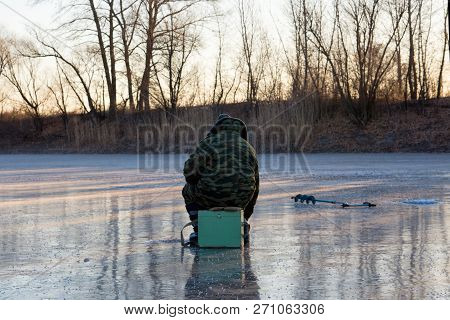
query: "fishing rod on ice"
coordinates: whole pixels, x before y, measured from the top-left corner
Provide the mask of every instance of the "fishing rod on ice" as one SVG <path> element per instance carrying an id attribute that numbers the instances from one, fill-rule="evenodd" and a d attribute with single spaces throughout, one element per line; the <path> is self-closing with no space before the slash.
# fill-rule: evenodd
<path id="1" fill-rule="evenodd" d="M 333 200 L 325 200 L 317 199 L 313 196 L 311 195 L 307 195 L 299 194 L 290 198 L 295 200 L 295 202 L 299 202 L 308 204 L 310 203 L 314 204 L 319 203 L 324 203 L 337 204 L 341 206 L 342 208 L 355 207 L 374 207 L 377 205 L 369 202 L 364 202 L 360 204 L 351 204 L 346 202 L 342 202 Z"/>

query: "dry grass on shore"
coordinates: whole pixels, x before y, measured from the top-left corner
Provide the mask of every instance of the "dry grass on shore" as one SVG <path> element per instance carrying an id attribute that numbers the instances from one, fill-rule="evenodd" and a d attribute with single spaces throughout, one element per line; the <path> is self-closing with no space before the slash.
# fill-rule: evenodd
<path id="1" fill-rule="evenodd" d="M 195 146 L 198 140 L 204 137 L 219 113 L 226 113 L 242 119 L 247 123 L 250 141 L 259 152 L 450 152 L 450 133 L 449 129 L 450 109 L 450 98 L 432 101 L 426 104 L 410 103 L 407 108 L 402 104 L 378 106 L 374 119 L 364 128 L 354 125 L 343 110 L 332 102 L 312 98 L 296 103 L 261 103 L 257 106 L 245 104 L 183 108 L 172 110 L 156 109 L 144 114 L 120 114 L 117 121 L 106 120 L 94 122 L 87 116 L 71 115 L 66 132 L 60 118 L 55 116 L 45 118 L 45 131 L 38 135 L 34 132 L 32 122 L 28 117 L 5 116 L 0 119 L 0 152 L 64 152 L 87 153 L 134 153 L 138 150 L 153 152 L 190 152 Z"/>

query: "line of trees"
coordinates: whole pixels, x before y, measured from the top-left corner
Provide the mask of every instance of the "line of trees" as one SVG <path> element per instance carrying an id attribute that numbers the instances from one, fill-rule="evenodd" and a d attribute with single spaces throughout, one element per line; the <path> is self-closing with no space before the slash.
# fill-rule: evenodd
<path id="1" fill-rule="evenodd" d="M 378 0 L 334 0 L 332 10 L 325 10 L 322 3 L 309 2 L 305 0 L 290 0 L 291 18 L 294 29 L 294 36 L 296 51 L 291 70 L 293 89 L 293 95 L 303 94 L 314 88 L 322 94 L 328 90 L 329 94 L 338 96 L 355 122 L 364 125 L 372 118 L 374 105 L 379 99 L 416 100 L 442 96 L 443 76 L 448 39 L 447 21 L 448 9 L 444 1 L 438 6 L 435 1 L 415 0 L 382 1 Z M 437 11 L 444 12 L 442 35 L 436 43 L 431 44 L 430 35 L 436 28 L 432 16 Z M 438 57 L 438 51 L 443 56 L 438 63 L 434 62 Z"/>
<path id="2" fill-rule="evenodd" d="M 234 0 L 234 14 L 222 9 L 220 3 L 198 0 L 185 1 L 165 0 L 74 0 L 59 11 L 59 26 L 51 31 L 34 30 L 33 39 L 21 40 L 6 34 L 0 35 L 0 79 L 4 84 L 0 94 L 1 116 L 6 107 L 16 106 L 31 115 L 36 131 L 43 131 L 42 116 L 52 111 L 59 114 L 67 131 L 70 112 L 82 112 L 95 121 L 104 118 L 116 120 L 124 112 L 145 112 L 153 108 L 163 108 L 169 112 L 183 106 L 221 104 L 245 101 L 257 106 L 259 102 L 293 101 L 312 94 L 324 99 L 339 99 L 355 123 L 365 125 L 371 120 L 376 103 L 381 100 L 421 100 L 448 95 L 445 66 L 448 61 L 448 5 L 444 1 L 418 0 L 285 0 L 283 28 L 263 15 L 256 0 Z M 205 53 L 215 53 L 215 62 L 211 68 L 201 57 Z M 436 15 L 445 19 L 434 20 Z"/>

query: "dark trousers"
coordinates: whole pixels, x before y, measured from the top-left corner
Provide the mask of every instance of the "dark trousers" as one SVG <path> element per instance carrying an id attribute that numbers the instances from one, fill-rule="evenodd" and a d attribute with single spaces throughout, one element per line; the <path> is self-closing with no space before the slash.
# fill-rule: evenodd
<path id="1" fill-rule="evenodd" d="M 203 207 L 199 205 L 196 203 L 191 203 L 186 205 L 186 209 L 189 215 L 191 221 L 194 221 L 198 219 L 198 211 L 201 210 L 207 210 L 208 208 Z M 198 232 L 198 226 L 193 224 L 194 232 Z"/>

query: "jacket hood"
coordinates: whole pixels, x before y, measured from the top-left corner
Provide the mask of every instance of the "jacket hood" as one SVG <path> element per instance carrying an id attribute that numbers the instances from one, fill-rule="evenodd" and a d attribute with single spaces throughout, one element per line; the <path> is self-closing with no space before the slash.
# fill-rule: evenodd
<path id="1" fill-rule="evenodd" d="M 211 130 L 211 134 L 215 134 L 219 132 L 224 131 L 238 132 L 243 139 L 247 141 L 248 139 L 247 127 L 243 121 L 237 118 L 233 118 L 227 115 L 220 115 L 217 121 Z"/>

